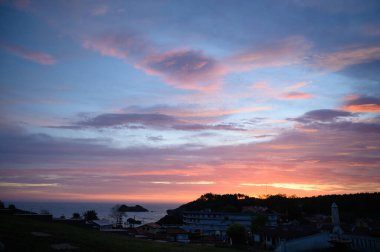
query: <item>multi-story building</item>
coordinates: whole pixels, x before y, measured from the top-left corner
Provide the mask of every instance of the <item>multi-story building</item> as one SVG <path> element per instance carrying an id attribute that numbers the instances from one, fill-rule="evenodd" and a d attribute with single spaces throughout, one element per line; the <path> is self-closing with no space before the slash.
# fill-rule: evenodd
<path id="1" fill-rule="evenodd" d="M 199 212 L 188 211 L 183 213 L 183 220 L 184 224 L 183 228 L 189 232 L 194 233 L 199 233 L 204 236 L 217 236 L 224 237 L 226 236 L 226 232 L 229 226 L 234 223 L 239 223 L 245 226 L 245 227 L 248 232 L 251 228 L 252 219 L 256 216 L 252 213 L 241 213 L 219 212 L 205 212 L 207 211 Z"/>

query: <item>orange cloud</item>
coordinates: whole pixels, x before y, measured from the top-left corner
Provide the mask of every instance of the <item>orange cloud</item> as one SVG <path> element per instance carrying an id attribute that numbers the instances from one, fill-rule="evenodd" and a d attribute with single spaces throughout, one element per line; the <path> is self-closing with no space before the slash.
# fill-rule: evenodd
<path id="1" fill-rule="evenodd" d="M 264 145 L 263 143 L 263 146 L 265 146 L 270 149 L 275 150 L 290 150 L 298 148 L 298 146 L 290 144 L 286 145 L 284 144 L 272 144 Z"/>
<path id="2" fill-rule="evenodd" d="M 348 95 L 344 97 L 345 102 L 346 101 L 350 101 L 355 100 L 361 97 L 359 96 L 361 95 L 354 94 L 350 94 L 352 95 Z"/>
<path id="3" fill-rule="evenodd" d="M 304 92 L 300 92 L 294 91 L 306 86 L 310 83 L 306 82 L 298 82 L 289 86 L 284 88 L 285 91 L 290 91 L 282 93 L 282 90 L 280 90 L 271 86 L 267 83 L 268 82 L 263 81 L 261 82 L 257 82 L 250 86 L 250 88 L 257 90 L 259 95 L 263 96 L 267 98 L 282 99 L 291 100 L 310 99 L 314 97 L 314 95 L 310 93 Z"/>
<path id="4" fill-rule="evenodd" d="M 256 82 L 258 83 L 254 83 L 251 87 L 254 89 L 260 89 L 258 90 L 266 89 L 270 89 L 270 87 L 268 83 L 266 82 Z"/>
<path id="5" fill-rule="evenodd" d="M 376 113 L 380 113 L 380 105 L 378 104 L 363 104 L 359 105 L 347 105 L 343 107 L 344 110 L 352 112 L 361 112 Z"/>
<path id="6" fill-rule="evenodd" d="M 142 107 L 128 107 L 122 110 L 123 112 L 132 113 L 156 113 L 163 114 L 171 116 L 180 117 L 186 121 L 199 122 L 213 122 L 217 120 L 221 117 L 243 113 L 250 113 L 260 111 L 272 110 L 270 107 L 262 107 L 258 106 L 234 108 L 225 108 L 205 109 L 202 107 L 195 107 L 197 106 L 188 107 L 152 106 L 154 107 L 140 108 Z"/>
<path id="7" fill-rule="evenodd" d="M 247 183 L 243 183 L 239 185 L 246 186 L 268 186 L 276 188 L 292 189 L 296 190 L 311 191 L 323 191 L 335 189 L 340 188 L 342 188 L 342 186 L 333 185 L 317 184 L 308 184 L 288 183 L 271 183 L 267 184 Z"/>
<path id="8" fill-rule="evenodd" d="M 350 121 L 350 112 L 327 110 L 318 110 L 307 113 L 296 122 L 307 127 L 313 127 L 318 130 L 312 134 L 298 130 L 285 131 L 277 137 L 264 143 L 254 142 L 213 147 L 181 145 L 161 148 L 149 148 L 141 146 L 126 148 L 115 148 L 98 141 L 78 140 L 71 140 L 38 135 L 8 136 L 4 142 L 8 152 L 9 165 L 21 167 L 16 169 L 5 167 L 2 171 L 1 182 L 8 183 L 1 186 L 3 198 L 9 199 L 14 196 L 32 199 L 59 199 L 104 201 L 133 199 L 154 201 L 162 200 L 193 199 L 206 192 L 225 193 L 239 192 L 254 195 L 270 193 L 285 193 L 301 195 L 313 195 L 331 193 L 348 193 L 379 190 L 378 182 L 380 177 L 378 168 L 379 158 L 379 124 Z M 367 98 L 355 102 L 367 102 L 371 99 Z M 43 167 L 36 170 L 32 167 Z M 346 118 L 341 121 L 336 118 Z"/>
<path id="9" fill-rule="evenodd" d="M 296 127 L 296 129 L 302 132 L 311 133 L 319 132 L 318 131 L 318 129 L 307 128 L 301 127 Z"/>
<path id="10" fill-rule="evenodd" d="M 314 96 L 313 94 L 302 92 L 289 92 L 284 94 L 280 97 L 283 99 L 293 100 L 308 99 L 313 98 Z"/>
<path id="11" fill-rule="evenodd" d="M 346 99 L 347 101 L 342 107 L 342 109 L 347 111 L 354 112 L 375 113 L 380 113 L 380 99 L 375 97 L 363 96 L 351 96 L 350 99 Z"/>

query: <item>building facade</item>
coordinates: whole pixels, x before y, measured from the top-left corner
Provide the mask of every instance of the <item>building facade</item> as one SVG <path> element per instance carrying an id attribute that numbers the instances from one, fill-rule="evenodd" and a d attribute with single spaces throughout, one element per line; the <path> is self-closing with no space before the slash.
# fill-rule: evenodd
<path id="1" fill-rule="evenodd" d="M 189 211 L 183 213 L 183 220 L 184 224 L 183 228 L 187 231 L 191 233 L 198 233 L 204 236 L 218 236 L 222 238 L 226 236 L 226 232 L 228 228 L 231 224 L 237 223 L 241 224 L 245 227 L 247 231 L 251 231 L 252 219 L 256 216 L 251 213 L 241 213 L 219 212 L 197 212 Z"/>

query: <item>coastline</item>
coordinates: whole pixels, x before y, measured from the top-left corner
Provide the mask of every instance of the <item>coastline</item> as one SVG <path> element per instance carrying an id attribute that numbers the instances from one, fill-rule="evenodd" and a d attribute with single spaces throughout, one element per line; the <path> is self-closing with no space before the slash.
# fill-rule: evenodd
<path id="1" fill-rule="evenodd" d="M 94 210 L 97 212 L 99 219 L 109 219 L 111 208 L 117 203 L 103 202 L 54 202 L 22 201 L 4 201 L 5 205 L 14 204 L 17 208 L 29 211 L 39 213 L 43 210 L 45 210 L 52 214 L 54 218 L 58 218 L 62 216 L 62 214 L 66 218 L 71 218 L 72 214 L 76 212 L 81 214 L 87 210 Z M 166 210 L 175 208 L 181 205 L 177 203 L 140 203 L 128 202 L 126 203 L 122 202 L 122 204 L 130 205 L 134 205 L 139 204 L 146 208 L 149 212 L 127 212 L 127 218 L 135 218 L 139 220 L 143 221 L 143 223 L 155 222 L 166 215 Z"/>

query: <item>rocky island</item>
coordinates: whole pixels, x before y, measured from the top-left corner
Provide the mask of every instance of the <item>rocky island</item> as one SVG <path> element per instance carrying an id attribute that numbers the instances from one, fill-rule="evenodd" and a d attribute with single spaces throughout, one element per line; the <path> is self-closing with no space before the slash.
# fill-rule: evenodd
<path id="1" fill-rule="evenodd" d="M 140 205 L 130 206 L 124 205 L 124 204 L 120 206 L 119 209 L 120 212 L 148 212 L 148 210 Z"/>

